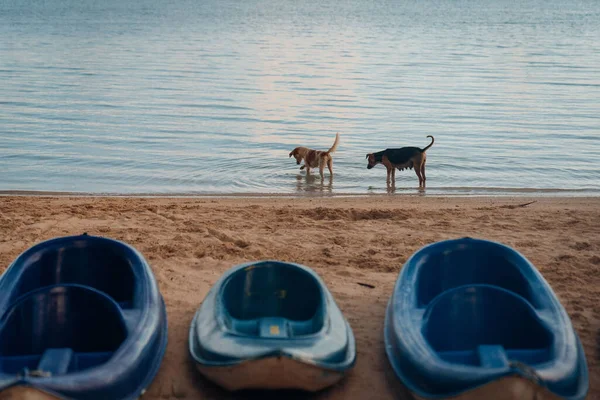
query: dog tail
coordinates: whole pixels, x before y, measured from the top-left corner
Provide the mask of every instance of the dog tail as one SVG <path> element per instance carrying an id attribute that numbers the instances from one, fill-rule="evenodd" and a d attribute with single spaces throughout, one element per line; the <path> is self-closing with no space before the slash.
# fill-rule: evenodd
<path id="1" fill-rule="evenodd" d="M 422 149 L 421 150 L 422 153 L 428 150 L 434 143 L 434 137 L 430 135 L 427 135 L 428 138 L 431 138 L 431 143 L 429 145 Z"/>
<path id="2" fill-rule="evenodd" d="M 339 133 L 336 133 L 336 137 L 334 142 L 332 146 L 326 153 L 329 154 L 335 152 L 338 146 L 339 142 Z"/>

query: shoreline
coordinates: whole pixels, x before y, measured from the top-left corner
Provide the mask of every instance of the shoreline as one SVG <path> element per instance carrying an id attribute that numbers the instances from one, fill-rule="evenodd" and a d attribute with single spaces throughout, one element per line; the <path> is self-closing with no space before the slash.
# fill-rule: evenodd
<path id="1" fill-rule="evenodd" d="M 226 270 L 243 262 L 271 259 L 296 262 L 310 267 L 322 277 L 354 331 L 358 351 L 356 367 L 338 384 L 317 394 L 292 393 L 285 397 L 292 399 L 340 400 L 347 399 L 409 399 L 404 388 L 392 372 L 383 346 L 383 324 L 386 306 L 403 264 L 415 251 L 432 242 L 467 236 L 493 240 L 509 245 L 529 259 L 549 283 L 567 311 L 584 347 L 589 368 L 590 386 L 588 399 L 600 399 L 600 307 L 600 197 L 536 196 L 368 196 L 343 197 L 337 196 L 264 197 L 216 196 L 207 197 L 53 196 L 10 196 L 0 196 L 0 273 L 24 250 L 46 239 L 84 233 L 123 240 L 138 249 L 150 264 L 166 303 L 169 323 L 169 343 L 158 374 L 143 399 L 251 399 L 256 393 L 230 394 L 206 380 L 195 369 L 187 352 L 189 324 L 208 291 Z M 283 394 L 277 392 L 262 394 L 266 398 L 279 398 Z"/>
<path id="2" fill-rule="evenodd" d="M 461 188 L 437 188 L 429 189 L 432 193 L 416 188 L 397 188 L 390 192 L 383 193 L 379 192 L 349 192 L 325 193 L 317 191 L 310 191 L 289 193 L 265 192 L 223 192 L 191 193 L 181 192 L 168 193 L 140 192 L 124 193 L 114 192 L 108 193 L 57 191 L 16 190 L 0 190 L 0 197 L 10 197 L 14 196 L 27 197 L 94 197 L 120 198 L 124 197 L 135 198 L 274 198 L 333 198 L 390 197 L 396 196 L 401 197 L 459 198 L 474 197 L 482 198 L 489 197 L 503 197 L 584 198 L 600 198 L 600 189 L 547 189 L 525 188 L 486 188 L 465 187 Z"/>

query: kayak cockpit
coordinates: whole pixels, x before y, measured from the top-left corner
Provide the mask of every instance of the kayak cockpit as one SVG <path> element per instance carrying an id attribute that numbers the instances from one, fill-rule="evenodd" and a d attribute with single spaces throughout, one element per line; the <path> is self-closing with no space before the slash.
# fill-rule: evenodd
<path id="1" fill-rule="evenodd" d="M 295 338 L 315 334 L 322 329 L 324 320 L 324 299 L 318 283 L 313 276 L 303 271 L 284 264 L 262 263 L 254 266 L 236 271 L 223 286 L 222 296 L 226 326 L 233 334 L 270 338 Z"/>

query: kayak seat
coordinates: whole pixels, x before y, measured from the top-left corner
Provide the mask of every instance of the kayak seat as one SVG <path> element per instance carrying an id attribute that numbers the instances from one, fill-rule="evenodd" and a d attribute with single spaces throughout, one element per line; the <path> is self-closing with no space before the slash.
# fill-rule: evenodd
<path id="1" fill-rule="evenodd" d="M 11 306 L 0 324 L 0 366 L 3 370 L 18 371 L 24 368 L 59 375 L 88 368 L 108 359 L 126 338 L 127 327 L 119 306 L 104 294 L 93 289 L 75 285 L 57 285 L 42 288 L 22 297 Z"/>
<path id="2" fill-rule="evenodd" d="M 551 358 L 550 349 L 554 335 L 543 325 L 532 307 L 519 296 L 497 287 L 488 285 L 469 285 L 447 291 L 435 298 L 428 307 L 423 317 L 423 334 L 429 345 L 446 361 L 463 364 L 496 367 L 505 366 L 509 361 L 516 360 L 531 363 L 543 363 Z"/>

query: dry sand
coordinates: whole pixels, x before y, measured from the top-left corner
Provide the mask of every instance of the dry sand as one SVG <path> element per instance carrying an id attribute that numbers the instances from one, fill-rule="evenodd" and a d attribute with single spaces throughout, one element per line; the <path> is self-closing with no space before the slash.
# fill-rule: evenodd
<path id="1" fill-rule="evenodd" d="M 211 286 L 226 269 L 241 262 L 265 259 L 277 259 L 298 262 L 313 268 L 322 276 L 351 324 L 357 339 L 358 356 L 355 368 L 340 384 L 313 396 L 295 393 L 262 394 L 261 398 L 365 399 L 408 399 L 405 391 L 392 374 L 383 350 L 382 329 L 386 304 L 403 262 L 423 245 L 444 239 L 468 236 L 497 240 L 514 247 L 533 262 L 549 282 L 565 306 L 584 345 L 590 372 L 590 399 L 600 399 L 600 198 L 446 198 L 383 196 L 348 198 L 141 198 L 73 197 L 10 197 L 0 197 L 0 273 L 21 252 L 38 242 L 57 236 L 87 233 L 124 240 L 139 249 L 151 264 L 166 302 L 169 322 L 169 345 L 161 368 L 144 399 L 214 399 L 251 398 L 256 394 L 230 395 L 203 379 L 194 369 L 187 352 L 188 327 L 195 311 Z M 374 285 L 373 289 L 361 286 L 358 282 Z M 534 204 L 518 206 L 533 200 Z"/>

